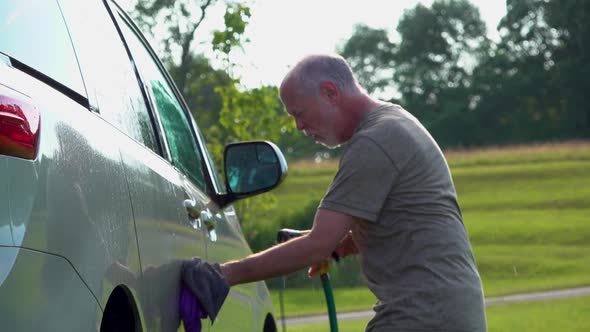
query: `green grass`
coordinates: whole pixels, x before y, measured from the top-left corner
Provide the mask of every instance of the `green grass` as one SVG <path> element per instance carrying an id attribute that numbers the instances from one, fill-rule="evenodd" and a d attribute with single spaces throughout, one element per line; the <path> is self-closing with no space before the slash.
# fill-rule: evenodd
<path id="1" fill-rule="evenodd" d="M 494 306 L 487 308 L 486 312 L 489 331 L 505 332 L 516 331 L 528 331 L 543 332 L 547 331 L 574 332 L 590 331 L 590 319 L 587 317 L 590 312 L 590 297 L 578 297 L 572 298 L 547 301 L 533 302 Z"/>
<path id="2" fill-rule="evenodd" d="M 473 246 L 478 268 L 483 280 L 484 290 L 487 296 L 494 296 L 520 292 L 525 292 L 577 286 L 590 284 L 590 224 L 587 219 L 590 209 L 549 209 L 545 210 L 523 210 L 477 211 L 465 213 L 466 224 Z"/>
<path id="3" fill-rule="evenodd" d="M 590 202 L 590 143 L 575 143 L 558 145 L 552 144 L 535 146 L 507 148 L 503 149 L 498 148 L 472 151 L 454 151 L 446 152 L 463 211 L 468 211 L 472 209 L 501 210 L 516 208 L 536 209 L 543 208 L 565 208 L 588 207 Z M 273 191 L 277 198 L 277 203 L 268 214 L 275 218 L 267 218 L 259 222 L 273 224 L 281 217 L 289 215 L 301 208 L 308 202 L 321 199 L 336 171 L 337 161 L 328 161 L 317 164 L 312 162 L 300 161 L 289 164 L 289 175 L 283 184 Z"/>
<path id="4" fill-rule="evenodd" d="M 303 325 L 298 325 L 286 328 L 288 332 L 330 332 L 329 323 L 325 322 L 326 323 L 318 323 Z M 364 331 L 368 320 L 348 320 L 339 322 L 338 327 L 339 332 L 357 332 Z"/>
<path id="5" fill-rule="evenodd" d="M 552 144 L 489 149 L 474 151 L 450 151 L 446 152 L 475 256 L 482 279 L 486 296 L 495 296 L 516 293 L 571 287 L 590 284 L 590 155 L 590 142 L 575 142 L 568 144 Z M 264 221 L 267 227 L 280 228 L 277 220 L 298 210 L 308 202 L 320 199 L 326 190 L 336 170 L 336 161 L 317 164 L 309 162 L 297 162 L 290 165 L 290 174 L 286 181 L 276 192 L 278 202 L 270 217 Z M 286 315 L 290 316 L 324 312 L 323 294 L 319 284 L 310 282 L 309 288 L 299 290 L 289 289 L 285 296 Z M 335 289 L 336 304 L 339 311 L 368 310 L 374 301 L 373 295 L 364 288 Z M 272 290 L 274 302 L 278 310 L 277 290 Z"/>
<path id="6" fill-rule="evenodd" d="M 322 286 L 318 288 L 296 289 L 286 289 L 283 294 L 284 303 L 286 316 L 300 316 L 314 314 L 327 314 L 327 308 Z M 333 290 L 336 308 L 338 312 L 345 312 L 359 310 L 370 310 L 376 300 L 373 294 L 366 288 L 337 288 Z M 279 292 L 275 290 L 271 290 L 271 296 L 278 316 L 280 316 L 279 307 Z"/>
<path id="7" fill-rule="evenodd" d="M 590 309 L 590 297 L 571 298 L 547 301 L 506 304 L 488 307 L 486 311 L 488 330 L 492 332 L 510 332 L 514 331 L 527 332 L 552 332 L 556 331 L 565 332 L 581 332 L 590 330 L 590 320 L 588 316 Z M 329 326 L 327 322 L 323 323 L 301 325 L 288 327 L 288 332 L 329 332 Z M 339 321 L 339 331 L 345 332 L 350 331 L 363 331 L 368 320 L 363 319 L 359 320 Z"/>

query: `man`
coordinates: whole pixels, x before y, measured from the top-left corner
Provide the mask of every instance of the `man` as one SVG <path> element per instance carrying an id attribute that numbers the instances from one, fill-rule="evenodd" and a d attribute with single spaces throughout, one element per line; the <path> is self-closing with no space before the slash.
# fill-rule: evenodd
<path id="1" fill-rule="evenodd" d="M 295 120 L 298 130 L 325 146 L 332 147 L 347 143 L 342 153 L 338 171 L 316 213 L 311 231 L 303 236 L 240 260 L 221 265 L 221 271 L 230 285 L 270 278 L 311 266 L 310 275 L 317 273 L 315 267 L 335 250 L 341 256 L 360 253 L 362 269 L 370 289 L 379 300 L 374 307 L 376 314 L 367 327 L 367 331 L 486 331 L 482 286 L 465 229 L 451 176 L 445 159 L 437 144 L 418 120 L 399 106 L 374 99 L 360 87 L 346 61 L 337 55 L 313 55 L 304 58 L 289 71 L 280 86 L 280 97 L 287 111 Z"/>

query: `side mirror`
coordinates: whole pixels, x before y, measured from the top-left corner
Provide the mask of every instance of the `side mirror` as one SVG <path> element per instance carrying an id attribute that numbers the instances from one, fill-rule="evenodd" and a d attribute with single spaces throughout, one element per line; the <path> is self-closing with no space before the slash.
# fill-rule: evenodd
<path id="1" fill-rule="evenodd" d="M 230 144 L 226 146 L 224 153 L 224 168 L 226 187 L 228 192 L 223 205 L 227 205 L 233 201 L 266 192 L 276 187 L 283 181 L 287 174 L 288 167 L 285 159 L 279 148 L 273 143 L 266 141 L 254 141 L 250 142 L 243 142 Z"/>

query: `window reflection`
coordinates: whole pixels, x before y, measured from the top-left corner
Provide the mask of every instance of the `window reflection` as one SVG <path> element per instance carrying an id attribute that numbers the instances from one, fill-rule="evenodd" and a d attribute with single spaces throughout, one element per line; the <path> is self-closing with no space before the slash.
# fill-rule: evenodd
<path id="1" fill-rule="evenodd" d="M 78 65 L 61 12 L 55 0 L 1 0 L 0 5 L 0 51 L 52 78 L 84 96 L 86 95 Z"/>
<path id="2" fill-rule="evenodd" d="M 85 78 L 88 83 L 90 103 L 97 107 L 104 118 L 134 139 L 159 154 L 159 150 L 153 125 L 135 73 L 123 43 L 104 5 L 99 1 L 61 0 L 61 4 L 68 23 L 71 27 L 71 33 Z"/>
<path id="3" fill-rule="evenodd" d="M 207 189 L 203 170 L 203 161 L 200 155 L 198 145 L 193 134 L 189 120 L 157 64 L 132 29 L 121 19 L 119 24 L 127 42 L 144 83 L 148 85 L 149 91 L 163 126 L 171 155 L 173 164 L 202 189 Z"/>

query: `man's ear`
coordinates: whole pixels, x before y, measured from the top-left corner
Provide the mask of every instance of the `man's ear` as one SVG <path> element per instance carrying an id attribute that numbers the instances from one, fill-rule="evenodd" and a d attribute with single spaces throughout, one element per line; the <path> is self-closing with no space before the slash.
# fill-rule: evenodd
<path id="1" fill-rule="evenodd" d="M 327 98 L 331 102 L 336 102 L 337 100 L 340 96 L 340 92 L 338 88 L 334 82 L 330 81 L 322 81 L 320 84 L 320 95 Z"/>

